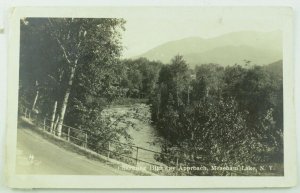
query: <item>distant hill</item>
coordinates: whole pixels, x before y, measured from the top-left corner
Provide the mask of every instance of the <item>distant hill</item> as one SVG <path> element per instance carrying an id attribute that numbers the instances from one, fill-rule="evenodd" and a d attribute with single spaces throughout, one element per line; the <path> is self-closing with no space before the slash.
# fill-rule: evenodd
<path id="1" fill-rule="evenodd" d="M 244 60 L 250 60 L 252 64 L 257 64 L 259 65 L 268 64 L 282 59 L 282 35 L 280 31 L 268 32 L 264 32 L 245 31 L 241 32 L 236 32 L 223 35 L 218 37 L 206 39 L 198 37 L 192 37 L 174 41 L 168 42 L 154 48 L 137 57 L 144 57 L 153 60 L 159 60 L 165 63 L 170 62 L 171 58 L 178 54 L 183 55 L 186 61 L 193 66 L 206 63 L 217 63 L 225 66 L 228 65 L 232 65 L 236 63 L 240 64 L 244 64 Z"/>
<path id="2" fill-rule="evenodd" d="M 280 77 L 284 76 L 283 75 L 283 61 L 281 60 L 274 62 L 265 66 L 266 69 L 271 72 L 275 74 Z"/>

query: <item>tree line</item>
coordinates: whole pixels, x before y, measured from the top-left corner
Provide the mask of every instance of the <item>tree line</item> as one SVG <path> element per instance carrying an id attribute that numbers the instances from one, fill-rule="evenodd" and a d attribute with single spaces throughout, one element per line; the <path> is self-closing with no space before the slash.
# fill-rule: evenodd
<path id="1" fill-rule="evenodd" d="M 163 145 L 163 152 L 180 157 L 182 163 L 189 165 L 201 165 L 200 163 L 208 165 L 232 166 L 243 165 L 254 165 L 270 163 L 283 164 L 283 93 L 282 70 L 282 61 L 262 66 L 252 65 L 248 62 L 244 65 L 236 65 L 224 67 L 217 64 L 207 64 L 199 65 L 191 71 L 182 56 L 175 56 L 170 63 L 161 68 L 155 91 L 151 98 L 153 123 L 166 139 Z M 176 164 L 173 158 L 164 155 L 157 158 L 163 162 Z M 203 174 L 203 171 L 195 171 L 194 174 Z"/>

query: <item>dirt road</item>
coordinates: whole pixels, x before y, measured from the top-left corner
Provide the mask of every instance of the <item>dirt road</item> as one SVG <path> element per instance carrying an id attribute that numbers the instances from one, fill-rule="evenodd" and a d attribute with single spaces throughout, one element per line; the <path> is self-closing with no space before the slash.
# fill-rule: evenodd
<path id="1" fill-rule="evenodd" d="M 97 161 L 91 160 L 83 156 L 66 150 L 57 146 L 46 140 L 30 129 L 18 128 L 17 157 L 16 170 L 18 174 L 47 174 L 47 175 L 51 174 L 56 175 L 56 174 L 69 175 L 135 175 L 130 173 L 125 172 L 101 162 Z"/>

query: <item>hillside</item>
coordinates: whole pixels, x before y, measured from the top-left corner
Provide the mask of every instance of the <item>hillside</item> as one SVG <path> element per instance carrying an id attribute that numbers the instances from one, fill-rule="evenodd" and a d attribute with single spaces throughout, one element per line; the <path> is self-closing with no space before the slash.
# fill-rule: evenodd
<path id="1" fill-rule="evenodd" d="M 282 79 L 283 75 L 283 62 L 284 61 L 280 60 L 278 61 L 277 61 L 273 63 L 269 64 L 265 66 L 267 70 L 271 72 L 279 77 L 281 77 Z"/>
<path id="2" fill-rule="evenodd" d="M 174 41 L 168 42 L 162 45 L 158 46 L 137 57 L 144 57 L 153 60 L 159 60 L 167 64 L 173 56 L 179 54 L 183 55 L 186 61 L 193 66 L 197 64 L 210 63 L 218 63 L 222 65 L 232 65 L 236 63 L 243 64 L 243 60 L 249 60 L 258 65 L 271 63 L 282 59 L 282 38 L 280 31 L 268 32 L 264 32 L 245 31 L 241 32 L 236 32 L 223 35 L 218 37 L 206 39 L 198 37 L 192 37 Z"/>

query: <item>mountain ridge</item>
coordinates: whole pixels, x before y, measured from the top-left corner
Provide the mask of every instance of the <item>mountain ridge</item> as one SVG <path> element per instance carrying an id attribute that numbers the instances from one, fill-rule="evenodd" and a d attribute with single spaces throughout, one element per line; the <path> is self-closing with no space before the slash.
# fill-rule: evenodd
<path id="1" fill-rule="evenodd" d="M 167 64 L 171 59 L 171 58 L 178 54 L 183 55 L 186 61 L 193 66 L 204 63 L 219 63 L 222 65 L 231 65 L 242 62 L 244 60 L 249 60 L 260 65 L 271 63 L 282 59 L 282 35 L 280 31 L 265 32 L 247 31 L 240 32 L 234 32 L 215 37 L 207 38 L 197 37 L 195 36 L 167 42 L 151 49 L 143 54 L 142 54 L 137 57 L 144 57 L 153 60 L 158 60 Z M 228 49 L 223 49 L 221 53 L 216 50 L 221 50 L 221 48 L 226 48 Z M 240 45 L 240 49 L 236 48 Z M 238 55 L 233 53 L 239 53 Z"/>

